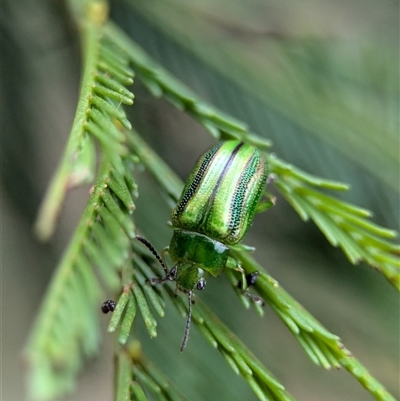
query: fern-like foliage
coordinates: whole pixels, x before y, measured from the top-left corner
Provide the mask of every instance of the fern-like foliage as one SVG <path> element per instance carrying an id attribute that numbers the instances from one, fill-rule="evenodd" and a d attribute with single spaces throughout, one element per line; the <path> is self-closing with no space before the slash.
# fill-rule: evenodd
<path id="1" fill-rule="evenodd" d="M 319 190 L 348 190 L 348 185 L 313 176 L 281 160 L 277 156 L 267 154 L 271 172 L 277 175 L 276 186 L 304 220 L 312 219 L 332 245 L 341 247 L 349 259 L 354 264 L 364 260 L 371 266 L 381 271 L 385 277 L 400 291 L 400 267 L 398 255 L 400 251 L 400 246 L 387 240 L 396 238 L 397 232 L 379 226 L 369 221 L 372 213 L 366 210 L 334 198 Z M 180 109 L 190 114 L 198 121 L 217 139 L 238 138 L 245 140 L 261 148 L 268 148 L 271 144 L 249 132 L 246 124 L 239 121 L 216 110 L 199 99 L 166 71 L 154 63 L 144 51 L 127 37 L 114 25 L 108 24 L 107 29 L 108 34 L 121 44 L 129 56 L 138 76 L 147 86 L 152 93 L 157 96 L 163 96 Z M 163 185 L 162 180 L 158 184 Z"/>
<path id="2" fill-rule="evenodd" d="M 339 337 L 331 333 L 325 328 L 281 287 L 278 282 L 266 273 L 262 272 L 259 277 L 256 284 L 257 291 L 266 301 L 283 321 L 298 341 L 307 354 L 314 363 L 327 369 L 344 367 L 351 374 L 372 394 L 379 400 L 395 400 L 380 383 L 370 375 L 368 371 L 341 342 Z M 254 268 L 262 268 L 252 257 L 243 253 L 235 252 L 235 256 L 240 261 L 246 272 L 254 271 Z"/>
<path id="3" fill-rule="evenodd" d="M 30 393 L 36 399 L 52 399 L 72 390 L 85 357 L 95 355 L 99 340 L 97 317 L 102 289 L 101 280 L 108 289 L 122 290 L 109 326 L 109 332 L 118 331 L 119 348 L 117 352 L 116 400 L 136 399 L 147 400 L 146 388 L 154 392 L 159 399 L 180 400 L 181 396 L 143 355 L 138 347 L 129 343 L 130 330 L 139 309 L 150 336 L 156 336 L 157 319 L 155 315 L 164 316 L 164 297 L 170 297 L 180 312 L 186 314 L 186 302 L 174 297 L 170 287 L 161 288 L 148 286 L 145 281 L 158 273 L 141 245 L 134 242 L 135 228 L 130 216 L 135 208 L 133 199 L 138 189 L 132 176 L 136 160 L 141 162 L 152 174 L 173 203 L 179 197 L 182 185 L 175 175 L 152 151 L 132 129 L 119 103 L 132 104 L 133 94 L 125 87 L 132 83 L 133 70 L 155 96 L 164 96 L 180 109 L 195 118 L 217 139 L 239 138 L 267 150 L 270 145 L 267 141 L 249 132 L 246 125 L 202 102 L 178 81 L 150 59 L 148 55 L 114 25 L 108 21 L 103 2 L 94 2 L 80 27 L 85 57 L 81 92 L 76 115 L 64 156 L 51 184 L 36 225 L 38 236 L 46 239 L 53 231 L 57 214 L 67 190 L 73 186 L 90 181 L 95 174 L 95 140 L 100 144 L 101 162 L 85 211 L 57 269 L 45 299 L 27 348 L 27 354 L 30 364 Z M 399 248 L 386 239 L 394 237 L 395 233 L 368 222 L 369 212 L 331 197 L 321 190 L 346 190 L 345 185 L 313 177 L 266 153 L 272 170 L 277 176 L 276 186 L 304 219 L 311 218 L 334 246 L 339 244 L 353 263 L 363 260 L 376 267 L 398 288 L 399 284 L 399 261 L 395 255 Z M 325 329 L 266 273 L 262 273 L 255 288 L 285 323 L 311 359 L 326 368 L 343 366 L 363 384 L 377 399 L 386 401 L 394 399 L 341 344 L 339 338 Z M 202 302 L 197 302 L 192 318 L 209 343 L 220 352 L 234 371 L 243 376 L 259 400 L 295 400 L 284 387 Z M 232 256 L 241 263 L 245 271 L 264 270 L 241 247 L 232 247 Z M 238 278 L 227 268 L 228 278 L 236 288 Z"/>
<path id="4" fill-rule="evenodd" d="M 68 189 L 81 184 L 93 182 L 96 164 L 95 138 L 99 141 L 104 154 L 108 156 L 114 167 L 120 175 L 124 174 L 124 167 L 120 157 L 126 152 L 123 143 L 126 137 L 115 127 L 114 122 L 116 121 L 129 130 L 131 126 L 120 104 L 133 105 L 133 94 L 125 87 L 133 84 L 133 71 L 128 67 L 129 60 L 120 47 L 113 42 L 104 37 L 102 25 L 103 19 L 98 20 L 99 11 L 95 6 L 92 13 L 81 27 L 82 35 L 82 50 L 85 57 L 83 68 L 81 89 L 75 117 L 67 145 L 61 162 L 51 184 L 38 216 L 36 227 L 37 234 L 42 240 L 46 239 L 52 234 L 61 205 Z"/>
<path id="5" fill-rule="evenodd" d="M 133 182 L 119 174 L 108 159 L 104 157 L 95 186 L 73 238 L 61 260 L 45 299 L 27 348 L 27 356 L 30 363 L 30 386 L 33 397 L 39 399 L 50 399 L 71 391 L 74 387 L 76 377 L 82 366 L 82 357 L 96 355 L 99 339 L 97 316 L 95 312 L 98 308 L 102 290 L 98 277 L 94 274 L 93 263 L 97 266 L 101 277 L 108 286 L 115 289 L 120 287 L 120 281 L 116 269 L 128 258 L 129 240 L 134 234 L 134 227 L 126 212 L 134 207 L 133 202 L 129 194 L 134 188 L 128 185 Z"/>
<path id="6" fill-rule="evenodd" d="M 92 268 L 93 264 L 97 266 L 104 283 L 113 289 L 120 288 L 120 280 L 115 270 L 127 259 L 130 239 L 134 236 L 134 226 L 128 216 L 135 208 L 132 197 L 137 188 L 130 171 L 131 162 L 126 158 L 125 136 L 114 126 L 116 121 L 129 130 L 131 126 L 119 104 L 132 104 L 133 94 L 124 86 L 132 84 L 133 72 L 128 66 L 128 60 L 121 49 L 112 42 L 104 38 L 101 27 L 102 22 L 97 13 L 82 26 L 83 51 L 86 56 L 83 71 L 83 80 L 76 115 L 63 158 L 51 184 L 41 209 L 36 226 L 38 237 L 46 239 L 54 230 L 57 215 L 67 190 L 74 186 L 93 180 L 96 160 L 95 139 L 100 143 L 103 155 L 101 165 L 85 211 L 72 239 L 58 267 L 55 278 L 48 291 L 27 348 L 27 354 L 30 364 L 30 385 L 32 397 L 40 399 L 51 399 L 73 390 L 77 375 L 82 365 L 82 357 L 95 355 L 98 347 L 99 337 L 96 311 L 102 290 L 99 281 Z"/>
<path id="7" fill-rule="evenodd" d="M 272 170 L 281 178 L 276 182 L 276 186 L 305 222 L 311 218 L 331 244 L 335 246 L 340 246 L 350 261 L 354 264 L 364 261 L 381 272 L 397 290 L 400 290 L 399 261 L 398 255 L 400 250 L 399 245 L 389 241 L 397 236 L 396 232 L 377 225 L 370 221 L 372 212 L 332 197 L 317 189 L 342 190 L 347 190 L 348 186 L 340 183 L 323 180 L 305 173 L 273 156 L 268 159 Z"/>

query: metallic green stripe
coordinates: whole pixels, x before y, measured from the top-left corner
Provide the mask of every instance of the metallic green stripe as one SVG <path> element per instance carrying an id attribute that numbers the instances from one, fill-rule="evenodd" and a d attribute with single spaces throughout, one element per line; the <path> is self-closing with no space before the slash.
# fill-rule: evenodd
<path id="1" fill-rule="evenodd" d="M 260 197 L 262 188 L 265 183 L 266 173 L 265 162 L 263 157 L 257 149 L 243 143 L 242 145 L 234 158 L 230 157 L 230 161 L 229 168 L 224 169 L 223 179 L 220 179 L 213 202 L 207 213 L 203 217 L 207 220 L 198 228 L 205 234 L 228 244 L 233 244 L 239 242 L 246 232 L 254 215 L 254 211 Z M 232 150 L 236 149 L 231 146 Z"/>
<path id="2" fill-rule="evenodd" d="M 249 228 L 266 179 L 266 166 L 264 158 L 258 149 L 237 140 L 233 140 L 218 144 L 203 156 L 198 162 L 192 172 L 183 191 L 182 195 L 172 215 L 172 222 L 174 227 L 203 234 L 229 245 L 235 244 L 241 240 Z"/>
<path id="3" fill-rule="evenodd" d="M 227 240 L 228 242 L 233 241 L 239 242 L 243 237 L 247 231 L 253 218 L 255 208 L 258 202 L 266 177 L 264 162 L 261 158 L 259 152 L 255 151 L 247 162 L 246 166 L 242 171 L 236 185 L 235 196 L 230 206 L 230 219 Z M 254 183 L 259 184 L 254 188 Z"/>
<path id="4" fill-rule="evenodd" d="M 238 154 L 239 150 L 243 147 L 244 143 L 240 142 L 235 148 L 232 152 L 224 166 L 216 184 L 208 201 L 205 214 L 204 215 L 201 224 L 203 226 L 211 214 L 210 211 L 214 203 L 217 192 L 220 187 L 221 183 L 225 178 Z"/>
<path id="5" fill-rule="evenodd" d="M 197 165 L 192 172 L 190 176 L 187 184 L 186 184 L 179 201 L 175 208 L 174 214 L 178 217 L 183 214 L 187 205 L 196 194 L 200 186 L 203 179 L 211 164 L 213 159 L 222 145 L 224 144 L 221 142 L 210 150 L 199 160 Z"/>

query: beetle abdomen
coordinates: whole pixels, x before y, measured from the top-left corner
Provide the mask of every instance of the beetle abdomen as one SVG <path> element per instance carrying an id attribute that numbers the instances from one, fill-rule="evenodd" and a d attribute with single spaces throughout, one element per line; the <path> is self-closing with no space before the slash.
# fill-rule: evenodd
<path id="1" fill-rule="evenodd" d="M 228 245 L 238 243 L 244 236 L 252 222 L 256 206 L 261 196 L 267 174 L 266 162 L 260 151 L 254 147 L 236 140 L 231 140 L 219 144 L 210 150 L 201 157 L 191 173 L 172 215 L 172 222 L 174 227 L 203 234 Z"/>

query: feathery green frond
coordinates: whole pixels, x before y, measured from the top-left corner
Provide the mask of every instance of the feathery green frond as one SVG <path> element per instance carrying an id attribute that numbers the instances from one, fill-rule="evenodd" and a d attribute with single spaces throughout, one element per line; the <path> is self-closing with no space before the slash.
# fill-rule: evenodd
<path id="1" fill-rule="evenodd" d="M 107 19 L 101 6 L 96 14 L 81 23 L 84 62 L 82 86 L 75 118 L 64 156 L 51 184 L 36 225 L 36 231 L 42 239 L 48 238 L 54 230 L 56 218 L 67 190 L 74 186 L 93 181 L 96 161 L 95 140 L 100 144 L 102 162 L 85 211 L 53 278 L 27 348 L 27 354 L 30 365 L 30 393 L 37 399 L 51 399 L 72 391 L 84 359 L 97 353 L 99 338 L 97 317 L 103 285 L 113 291 L 123 288 L 109 326 L 109 332 L 117 331 L 120 345 L 126 345 L 138 310 L 151 337 L 156 336 L 157 317 L 164 315 L 164 293 L 168 294 L 180 312 L 186 315 L 187 304 L 166 285 L 166 290 L 147 285 L 146 280 L 157 274 L 142 256 L 147 253 L 133 242 L 135 228 L 129 216 L 135 208 L 133 200 L 137 190 L 132 174 L 132 159 L 141 161 L 168 195 L 171 206 L 180 195 L 182 184 L 172 171 L 145 144 L 137 133 L 127 131 L 132 128 L 120 104 L 133 104 L 133 94 L 125 87 L 132 84 L 133 70 L 155 96 L 163 96 L 179 109 L 196 119 L 217 139 L 238 138 L 251 143 L 266 151 L 270 145 L 268 141 L 253 134 L 245 124 L 205 103 L 150 58 L 144 51 Z M 326 190 L 347 190 L 347 185 L 312 176 L 267 153 L 271 171 L 277 175 L 276 186 L 304 220 L 312 219 L 332 245 L 341 247 L 353 264 L 363 260 L 382 271 L 392 284 L 399 288 L 399 248 L 390 241 L 396 233 L 369 222 L 370 212 L 327 195 Z M 392 397 L 343 346 L 337 336 L 329 332 L 267 274 L 262 272 L 256 286 L 257 291 L 285 323 L 313 362 L 326 368 L 344 366 L 377 400 L 392 401 Z M 219 351 L 233 370 L 244 377 L 252 390 L 260 400 L 294 400 L 275 378 L 204 304 L 200 302 L 193 309 L 193 319 L 209 343 Z M 136 344 L 117 350 L 116 400 L 120 401 L 132 399 L 147 400 L 146 391 L 150 390 L 161 400 L 183 400 L 156 368 L 142 356 Z M 263 269 L 246 253 L 232 246 L 232 253 L 247 272 Z M 235 285 L 235 275 L 228 269 L 227 276 Z"/>
<path id="2" fill-rule="evenodd" d="M 30 367 L 29 383 L 31 394 L 35 399 L 52 399 L 72 390 L 75 385 L 76 377 L 82 366 L 84 357 L 90 357 L 97 353 L 99 338 L 97 317 L 102 293 L 100 282 L 94 270 L 94 266 L 98 267 L 101 279 L 107 287 L 115 290 L 120 288 L 119 270 L 129 257 L 130 240 L 134 235 L 134 226 L 127 213 L 134 207 L 132 197 L 128 203 L 126 194 L 133 190 L 125 182 L 120 182 L 119 186 L 111 188 L 109 184 L 118 174 L 109 160 L 105 157 L 100 168 L 99 175 L 88 202 L 87 206 L 70 243 L 61 260 L 46 296 L 28 345 L 26 352 Z M 129 164 L 120 161 L 126 169 L 125 173 L 130 175 Z M 124 211 L 120 210 L 124 202 L 129 204 Z"/>
<path id="3" fill-rule="evenodd" d="M 369 221 L 372 213 L 349 203 L 334 198 L 318 190 L 318 188 L 340 190 L 347 189 L 345 184 L 325 180 L 309 175 L 275 157 L 269 157 L 270 168 L 279 177 L 276 181 L 276 186 L 305 222 L 311 218 L 333 246 L 340 246 L 350 261 L 354 264 L 364 261 L 381 272 L 389 281 L 396 288 L 400 291 L 400 246 L 389 241 L 397 236 L 397 232 L 382 227 Z"/>
<path id="4" fill-rule="evenodd" d="M 325 328 L 308 312 L 283 289 L 276 280 L 263 271 L 262 266 L 257 263 L 251 256 L 245 253 L 235 251 L 234 255 L 247 273 L 257 270 L 262 272 L 258 277 L 255 286 L 259 294 L 273 309 L 286 325 L 298 341 L 307 354 L 314 363 L 327 369 L 344 367 L 351 374 L 378 400 L 383 401 L 396 401 L 379 382 L 374 378 L 370 374 L 364 366 L 355 358 L 350 351 L 343 346 L 338 336 L 331 333 Z"/>
<path id="5" fill-rule="evenodd" d="M 86 21 L 82 26 L 82 49 L 85 56 L 84 60 L 81 89 L 75 117 L 66 148 L 61 162 L 53 178 L 46 196 L 42 204 L 37 220 L 35 228 L 38 237 L 44 240 L 50 237 L 55 227 L 57 217 L 67 191 L 76 186 L 86 183 L 91 183 L 94 179 L 96 163 L 96 153 L 94 139 L 98 140 L 104 153 L 108 156 L 119 174 L 123 174 L 124 170 L 121 161 L 121 157 L 126 151 L 123 143 L 125 138 L 115 125 L 116 121 L 128 130 L 132 126 L 127 119 L 124 110 L 120 107 L 121 103 L 128 105 L 132 105 L 134 96 L 126 87 L 133 83 L 133 71 L 128 67 L 129 60 L 118 45 L 104 37 L 102 20 Z"/>

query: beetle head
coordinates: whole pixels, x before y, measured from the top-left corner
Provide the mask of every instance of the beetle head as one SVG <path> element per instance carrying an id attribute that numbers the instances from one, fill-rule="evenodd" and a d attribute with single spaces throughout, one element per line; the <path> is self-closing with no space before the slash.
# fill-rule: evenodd
<path id="1" fill-rule="evenodd" d="M 186 293 L 188 293 L 195 289 L 200 290 L 204 289 L 206 282 L 204 278 L 205 273 L 204 270 L 196 266 L 195 264 L 186 262 L 178 262 L 176 266 L 171 269 L 171 273 L 173 273 L 175 277 L 176 284 L 178 289 Z"/>

